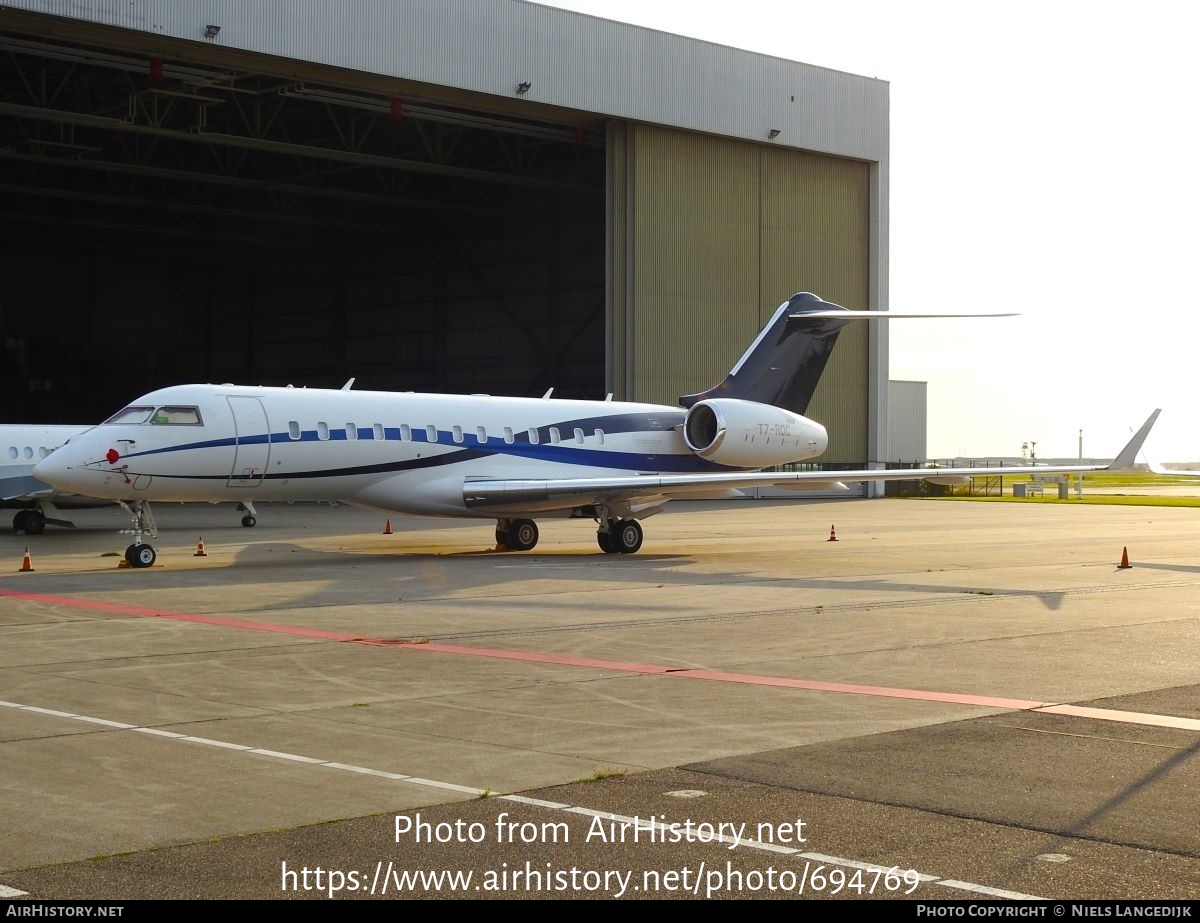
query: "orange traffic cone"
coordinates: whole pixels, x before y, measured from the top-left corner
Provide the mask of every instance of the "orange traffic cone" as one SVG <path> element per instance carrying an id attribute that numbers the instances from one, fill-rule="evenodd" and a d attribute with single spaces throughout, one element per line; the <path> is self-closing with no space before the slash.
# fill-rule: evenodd
<path id="1" fill-rule="evenodd" d="M 1125 569 L 1133 567 L 1129 562 L 1127 547 L 1123 547 L 1122 555 L 1120 564 L 1118 565 L 1118 569 Z"/>
<path id="2" fill-rule="evenodd" d="M 204 543 L 201 535 L 198 540 L 196 549 L 194 556 L 198 557 L 203 556 L 207 556 L 207 552 L 205 550 Z"/>
<path id="3" fill-rule="evenodd" d="M 385 527 L 382 534 L 387 535 L 393 534 L 393 530 L 390 518 L 388 518 L 386 522 Z"/>
<path id="4" fill-rule="evenodd" d="M 24 552 L 24 556 L 22 564 L 20 568 L 20 572 L 30 572 L 34 571 L 31 560 L 30 550 L 28 546 L 26 546 Z"/>
<path id="5" fill-rule="evenodd" d="M 831 529 L 830 536 L 828 540 L 830 542 L 838 541 L 836 534 L 835 527 L 831 524 Z"/>

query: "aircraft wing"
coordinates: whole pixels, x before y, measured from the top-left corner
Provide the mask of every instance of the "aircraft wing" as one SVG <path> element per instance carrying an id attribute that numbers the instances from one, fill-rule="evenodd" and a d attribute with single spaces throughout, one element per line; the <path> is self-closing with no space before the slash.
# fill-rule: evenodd
<path id="1" fill-rule="evenodd" d="M 19 500 L 30 500 L 42 497 L 50 497 L 55 492 L 51 486 L 35 478 L 31 475 L 18 475 L 16 476 L 0 476 L 0 501 Z"/>
<path id="2" fill-rule="evenodd" d="M 558 479 L 471 480 L 464 484 L 464 501 L 469 508 L 499 512 L 518 510 L 530 513 L 593 504 L 653 505 L 674 498 L 685 498 L 723 489 L 774 487 L 802 490 L 835 490 L 845 482 L 928 479 L 945 481 L 967 477 L 1080 473 L 1131 468 L 1160 411 L 1156 409 L 1113 461 L 1107 464 L 998 466 L 986 467 L 934 467 L 915 469 L 863 469 L 828 471 L 770 472 L 742 472 L 664 475 L 658 474 Z"/>

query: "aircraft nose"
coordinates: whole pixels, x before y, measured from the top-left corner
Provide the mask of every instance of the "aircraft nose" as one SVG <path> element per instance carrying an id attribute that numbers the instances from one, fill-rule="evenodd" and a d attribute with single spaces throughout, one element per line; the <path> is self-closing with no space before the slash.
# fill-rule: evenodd
<path id="1" fill-rule="evenodd" d="M 37 463 L 33 469 L 34 476 L 40 480 L 53 486 L 57 486 L 56 482 L 62 479 L 69 469 L 60 451 L 55 451 Z"/>

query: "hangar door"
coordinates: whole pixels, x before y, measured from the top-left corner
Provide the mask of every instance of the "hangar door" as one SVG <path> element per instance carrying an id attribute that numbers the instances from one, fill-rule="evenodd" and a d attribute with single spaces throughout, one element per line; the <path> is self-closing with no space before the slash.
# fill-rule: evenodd
<path id="1" fill-rule="evenodd" d="M 609 167 L 613 217 L 609 231 L 612 257 L 609 376 L 614 391 L 631 399 L 668 403 L 721 381 L 780 303 L 803 289 L 850 308 L 868 307 L 870 272 L 870 164 L 803 151 L 696 134 L 654 126 L 630 124 L 612 127 L 609 137 Z M 859 463 L 868 460 L 868 334 L 865 324 L 845 328 L 808 412 L 830 431 L 830 447 L 822 462 Z"/>

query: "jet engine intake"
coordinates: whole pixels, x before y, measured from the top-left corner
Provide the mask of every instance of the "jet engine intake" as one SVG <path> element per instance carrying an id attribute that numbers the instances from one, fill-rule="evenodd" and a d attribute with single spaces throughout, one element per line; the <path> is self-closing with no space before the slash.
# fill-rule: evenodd
<path id="1" fill-rule="evenodd" d="M 687 412 L 683 426 L 683 436 L 688 447 L 701 458 L 725 466 L 758 469 L 800 461 L 821 455 L 828 447 L 828 434 L 823 426 L 801 415 L 767 404 L 728 398 L 719 398 L 697 402 Z"/>

